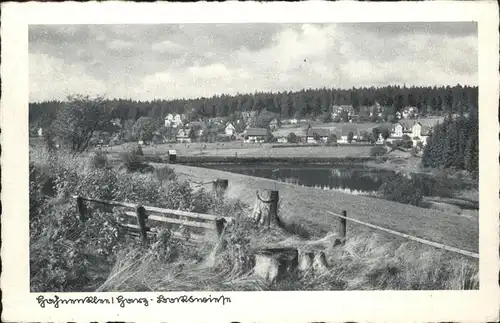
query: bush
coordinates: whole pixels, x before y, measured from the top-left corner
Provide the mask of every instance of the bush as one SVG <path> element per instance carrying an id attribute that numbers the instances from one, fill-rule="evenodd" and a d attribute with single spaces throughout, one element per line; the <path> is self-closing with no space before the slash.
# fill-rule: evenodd
<path id="1" fill-rule="evenodd" d="M 370 149 L 370 156 L 375 157 L 379 157 L 383 156 L 387 154 L 387 148 L 386 148 L 382 146 L 375 146 Z"/>
<path id="2" fill-rule="evenodd" d="M 101 151 L 96 151 L 98 152 L 94 152 L 89 158 L 89 165 L 93 168 L 104 168 L 108 166 L 108 160 L 106 154 Z"/>
<path id="3" fill-rule="evenodd" d="M 176 179 L 177 177 L 173 169 L 167 166 L 155 170 L 156 177 L 159 182 L 162 183 L 165 181 L 171 181 Z"/>
<path id="4" fill-rule="evenodd" d="M 385 180 L 379 189 L 379 191 L 385 199 L 397 202 L 404 204 L 419 205 L 422 200 L 423 195 L 421 190 L 418 187 L 413 179 L 409 179 L 399 174 L 395 174 Z"/>
<path id="5" fill-rule="evenodd" d="M 153 167 L 145 163 L 144 162 L 144 158 L 141 146 L 139 145 L 130 150 L 120 153 L 120 157 L 126 170 L 130 172 L 137 172 L 135 171 L 144 172 L 149 172 L 154 171 Z"/>

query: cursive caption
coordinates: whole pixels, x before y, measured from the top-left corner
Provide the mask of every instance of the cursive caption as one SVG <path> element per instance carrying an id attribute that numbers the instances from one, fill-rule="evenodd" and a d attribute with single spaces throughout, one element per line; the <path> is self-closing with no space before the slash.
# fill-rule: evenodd
<path id="1" fill-rule="evenodd" d="M 218 297 L 213 297 L 210 295 L 207 297 L 198 297 L 185 295 L 174 297 L 167 297 L 163 295 L 160 295 L 155 298 L 140 297 L 140 298 L 117 296 L 105 297 L 93 296 L 89 296 L 77 298 L 63 298 L 56 295 L 53 297 L 46 297 L 40 294 L 36 299 L 41 308 L 45 308 L 49 307 L 54 308 L 58 308 L 63 305 L 68 305 L 91 304 L 95 305 L 110 304 L 115 304 L 123 308 L 128 305 L 141 305 L 147 307 L 153 304 L 196 303 L 212 303 L 224 305 L 231 302 L 231 299 L 222 295 Z"/>

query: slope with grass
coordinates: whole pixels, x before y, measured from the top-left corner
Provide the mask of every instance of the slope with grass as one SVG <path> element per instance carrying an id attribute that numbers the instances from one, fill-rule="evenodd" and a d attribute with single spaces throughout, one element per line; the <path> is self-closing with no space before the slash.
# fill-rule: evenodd
<path id="1" fill-rule="evenodd" d="M 280 191 L 280 215 L 287 221 L 294 223 L 303 227 L 313 236 L 319 237 L 336 230 L 338 219 L 328 214 L 327 211 L 340 212 L 346 210 L 348 215 L 360 220 L 380 226 L 443 244 L 473 252 L 478 252 L 478 222 L 476 218 L 457 217 L 454 213 L 427 209 L 378 199 L 366 196 L 352 195 L 340 192 L 322 190 L 306 187 L 301 187 L 291 184 L 216 170 L 179 165 L 170 165 L 181 179 L 188 179 L 208 181 L 217 178 L 229 179 L 228 196 L 239 199 L 251 205 L 255 200 L 255 191 L 259 189 L 274 189 Z M 365 229 L 353 224 L 348 227 L 348 235 Z"/>

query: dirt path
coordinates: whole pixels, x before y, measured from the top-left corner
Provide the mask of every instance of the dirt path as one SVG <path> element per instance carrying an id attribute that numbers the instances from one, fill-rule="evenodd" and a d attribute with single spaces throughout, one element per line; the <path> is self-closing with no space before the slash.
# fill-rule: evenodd
<path id="1" fill-rule="evenodd" d="M 364 196 L 352 195 L 340 192 L 303 187 L 271 180 L 226 172 L 217 170 L 180 165 L 168 165 L 173 168 L 181 179 L 187 179 L 209 181 L 218 178 L 224 178 L 229 180 L 228 197 L 237 198 L 253 206 L 255 198 L 255 191 L 259 189 L 272 189 L 279 190 L 281 203 L 280 214 L 285 220 L 303 226 L 312 234 L 319 237 L 329 232 L 336 231 L 338 219 L 328 214 L 327 211 L 340 213 L 343 209 L 347 211 L 349 216 L 373 224 L 422 238 L 473 252 L 478 252 L 478 223 L 477 219 L 466 217 L 458 217 L 452 213 L 421 208 Z M 354 223 L 348 230 L 360 230 Z M 155 164 L 156 168 L 163 164 Z"/>

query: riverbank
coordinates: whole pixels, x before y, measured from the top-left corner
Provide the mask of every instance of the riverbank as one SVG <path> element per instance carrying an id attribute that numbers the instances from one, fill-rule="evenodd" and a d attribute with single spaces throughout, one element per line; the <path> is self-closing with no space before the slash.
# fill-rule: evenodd
<path id="1" fill-rule="evenodd" d="M 218 170 L 175 164 L 168 166 L 173 168 L 181 180 L 208 181 L 218 178 L 224 178 L 230 180 L 227 194 L 229 198 L 237 198 L 251 206 L 255 201 L 255 191 L 261 189 L 269 189 L 280 190 L 280 214 L 286 222 L 301 226 L 313 236 L 321 237 L 328 233 L 337 230 L 338 220 L 327 212 L 340 212 L 345 210 L 354 218 L 387 228 L 473 252 L 478 252 L 478 219 L 458 216 L 452 212 L 426 209 L 397 203 L 365 196 L 347 194 L 331 190 L 320 190 L 308 187 L 300 187 L 295 185 L 272 180 L 236 174 Z M 355 224 L 348 227 L 348 232 L 366 231 Z M 155 164 L 155 168 L 165 166 L 164 164 Z"/>

